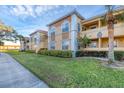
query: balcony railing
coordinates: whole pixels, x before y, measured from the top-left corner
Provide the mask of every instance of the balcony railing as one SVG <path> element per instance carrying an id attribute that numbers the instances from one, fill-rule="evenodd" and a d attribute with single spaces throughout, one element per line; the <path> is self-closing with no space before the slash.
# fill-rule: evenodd
<path id="1" fill-rule="evenodd" d="M 80 50 L 89 51 L 108 51 L 108 48 L 84 48 Z M 117 47 L 113 49 L 115 50 L 113 51 L 124 51 L 124 47 Z"/>
<path id="2" fill-rule="evenodd" d="M 85 34 L 86 35 L 91 39 L 95 39 L 98 38 L 97 35 L 100 31 L 102 34 L 102 36 L 103 38 L 108 37 L 108 33 L 107 26 L 104 27 L 93 29 L 88 30 L 80 32 L 82 34 L 80 34 L 82 38 Z M 114 27 L 114 36 L 122 36 L 123 35 L 124 37 L 124 23 L 118 23 L 120 24 L 115 24 Z"/>

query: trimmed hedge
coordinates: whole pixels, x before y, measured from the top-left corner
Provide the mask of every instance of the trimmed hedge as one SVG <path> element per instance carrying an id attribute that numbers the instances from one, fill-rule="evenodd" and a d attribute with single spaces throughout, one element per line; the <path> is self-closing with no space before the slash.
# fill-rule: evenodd
<path id="1" fill-rule="evenodd" d="M 55 50 L 40 50 L 38 53 L 42 55 L 54 56 L 57 57 L 70 58 L 72 57 L 72 52 L 71 51 L 67 51 Z"/>
<path id="2" fill-rule="evenodd" d="M 115 52 L 114 56 L 115 54 L 115 59 L 118 60 L 122 61 L 123 59 L 124 61 L 124 52 L 120 51 L 121 52 Z"/>
<path id="3" fill-rule="evenodd" d="M 107 52 L 103 51 L 77 51 L 76 53 L 76 57 L 80 57 L 84 56 L 91 57 L 107 57 Z"/>
<path id="4" fill-rule="evenodd" d="M 40 50 L 38 53 L 42 55 L 55 56 L 56 57 L 71 58 L 72 56 L 72 51 L 68 51 L 56 50 Z M 76 57 L 84 57 L 82 56 L 91 57 L 102 57 L 107 58 L 108 56 L 108 52 L 106 51 L 77 51 L 76 53 Z M 115 60 L 119 60 L 120 61 L 124 60 L 124 52 L 120 51 L 116 51 L 114 52 Z"/>
<path id="5" fill-rule="evenodd" d="M 76 53 L 76 57 L 81 57 L 85 56 L 90 57 L 102 57 L 107 58 L 108 56 L 108 52 L 106 51 L 77 51 Z M 124 52 L 120 51 L 116 51 L 114 52 L 115 60 L 119 60 L 120 61 L 124 60 Z"/>
<path id="6" fill-rule="evenodd" d="M 35 53 L 35 50 L 26 50 L 23 52 L 31 53 Z"/>

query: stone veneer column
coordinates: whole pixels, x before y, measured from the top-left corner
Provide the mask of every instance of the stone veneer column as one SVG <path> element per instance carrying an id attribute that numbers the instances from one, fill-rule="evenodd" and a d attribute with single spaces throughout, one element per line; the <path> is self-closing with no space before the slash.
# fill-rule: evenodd
<path id="1" fill-rule="evenodd" d="M 71 17 L 71 45 L 72 57 L 76 57 L 77 45 L 77 17 L 74 13 Z"/>

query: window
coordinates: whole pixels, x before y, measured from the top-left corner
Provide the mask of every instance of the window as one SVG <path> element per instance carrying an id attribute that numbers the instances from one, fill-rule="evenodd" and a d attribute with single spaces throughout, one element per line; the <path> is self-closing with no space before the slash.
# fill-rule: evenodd
<path id="1" fill-rule="evenodd" d="M 94 29 L 98 27 L 95 25 L 92 26 L 90 26 L 90 29 Z"/>
<path id="2" fill-rule="evenodd" d="M 63 33 L 64 32 L 69 32 L 69 22 L 68 21 L 64 21 L 64 22 L 61 27 Z"/>
<path id="3" fill-rule="evenodd" d="M 34 43 L 36 46 L 37 42 L 37 38 L 34 38 Z"/>
<path id="4" fill-rule="evenodd" d="M 80 32 L 80 23 L 78 23 L 77 26 L 78 32 Z"/>
<path id="5" fill-rule="evenodd" d="M 27 43 L 29 43 L 29 40 L 27 40 Z"/>
<path id="6" fill-rule="evenodd" d="M 96 48 L 97 47 L 97 43 L 96 42 L 92 42 L 90 45 L 91 48 Z"/>
<path id="7" fill-rule="evenodd" d="M 50 35 L 51 41 L 54 41 L 55 39 L 55 31 L 56 31 L 55 27 L 52 27 L 50 30 Z"/>
<path id="8" fill-rule="evenodd" d="M 33 38 L 31 37 L 30 39 L 32 43 L 33 39 Z"/>
<path id="9" fill-rule="evenodd" d="M 63 40 L 62 43 L 62 49 L 64 50 L 68 50 L 69 46 L 69 41 L 67 40 Z"/>
<path id="10" fill-rule="evenodd" d="M 82 31 L 86 31 L 86 27 L 84 26 L 82 26 Z"/>
<path id="11" fill-rule="evenodd" d="M 39 43 L 42 42 L 42 38 L 40 36 L 39 39 Z"/>
<path id="12" fill-rule="evenodd" d="M 51 27 L 50 31 L 50 35 L 55 35 L 55 31 L 56 31 L 55 27 Z"/>
<path id="13" fill-rule="evenodd" d="M 77 48 L 80 49 L 81 47 L 79 41 L 77 44 Z"/>
<path id="14" fill-rule="evenodd" d="M 114 47 L 117 47 L 117 41 L 114 41 Z"/>
<path id="15" fill-rule="evenodd" d="M 27 46 L 27 49 L 29 49 L 29 46 Z"/>
<path id="16" fill-rule="evenodd" d="M 55 32 L 51 32 L 51 36 L 53 36 L 54 35 L 55 37 Z"/>
<path id="17" fill-rule="evenodd" d="M 55 41 L 52 41 L 50 44 L 50 49 L 55 49 Z"/>

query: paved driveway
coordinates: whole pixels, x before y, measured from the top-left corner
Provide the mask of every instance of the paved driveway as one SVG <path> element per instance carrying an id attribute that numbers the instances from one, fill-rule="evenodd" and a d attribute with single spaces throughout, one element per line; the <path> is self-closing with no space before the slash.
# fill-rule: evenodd
<path id="1" fill-rule="evenodd" d="M 39 79 L 25 68 L 21 65 L 9 55 L 4 53 L 3 52 L 0 56 L 0 88 L 46 88 L 48 87 L 47 84 L 46 84 L 42 81 Z"/>

